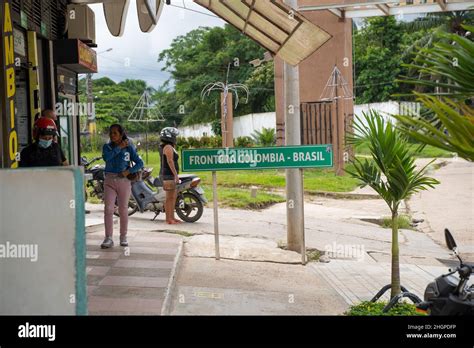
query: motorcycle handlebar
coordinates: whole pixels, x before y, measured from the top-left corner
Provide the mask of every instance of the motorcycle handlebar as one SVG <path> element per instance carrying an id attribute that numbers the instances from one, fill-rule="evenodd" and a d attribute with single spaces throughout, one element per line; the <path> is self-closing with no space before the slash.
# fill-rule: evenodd
<path id="1" fill-rule="evenodd" d="M 471 274 L 472 273 L 472 269 L 471 267 L 467 265 L 463 265 L 463 266 L 458 268 L 457 270 L 460 276 L 464 278 L 468 278 Z"/>

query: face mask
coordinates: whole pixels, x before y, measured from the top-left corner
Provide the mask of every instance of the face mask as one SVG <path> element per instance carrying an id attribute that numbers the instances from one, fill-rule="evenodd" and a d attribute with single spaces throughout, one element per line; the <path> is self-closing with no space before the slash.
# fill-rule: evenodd
<path id="1" fill-rule="evenodd" d="M 52 139 L 50 140 L 39 139 L 39 144 L 38 142 L 39 147 L 43 148 L 44 149 L 45 149 L 51 146 L 52 144 Z"/>

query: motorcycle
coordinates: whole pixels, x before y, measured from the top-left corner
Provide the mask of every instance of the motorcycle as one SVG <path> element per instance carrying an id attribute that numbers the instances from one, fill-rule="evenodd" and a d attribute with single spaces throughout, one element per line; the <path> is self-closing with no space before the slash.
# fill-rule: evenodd
<path id="1" fill-rule="evenodd" d="M 85 198 L 86 202 L 88 198 L 88 191 L 90 191 L 90 196 L 95 197 L 102 202 L 104 201 L 104 197 L 105 165 L 101 164 L 96 165 L 92 166 L 95 162 L 102 160 L 102 157 L 96 157 L 90 161 L 85 157 L 81 157 L 81 164 L 84 168 L 85 177 L 86 183 Z M 132 197 L 129 202 L 129 206 L 128 213 L 131 217 L 137 210 L 136 205 Z M 148 168 L 144 168 L 141 173 L 142 179 L 147 181 L 152 172 L 153 169 Z M 119 216 L 118 207 L 115 208 L 114 215 Z"/>
<path id="2" fill-rule="evenodd" d="M 102 159 L 102 157 L 98 157 L 93 159 L 89 162 L 86 157 L 81 157 L 81 165 L 84 167 L 84 171 L 86 180 L 86 188 L 89 188 L 91 196 L 95 197 L 102 201 L 104 197 L 104 182 L 105 178 L 104 174 L 105 166 L 103 165 L 96 165 L 91 167 L 94 163 Z M 86 190 L 85 196 L 87 202 L 88 195 Z"/>
<path id="3" fill-rule="evenodd" d="M 166 193 L 163 188 L 160 178 L 152 178 L 150 170 L 147 170 L 145 177 L 142 176 L 141 180 L 132 183 L 132 194 L 130 200 L 129 207 L 133 206 L 132 212 L 129 209 L 129 215 L 134 215 L 138 210 L 142 213 L 149 211 L 154 212 L 155 215 L 152 221 L 156 220 L 160 213 L 165 213 L 164 205 L 166 197 Z M 180 182 L 177 186 L 178 193 L 175 208 L 177 214 L 181 220 L 190 223 L 196 222 L 202 217 L 204 206 L 208 202 L 205 196 L 204 190 L 199 186 L 201 179 L 195 175 L 179 175 Z"/>
<path id="4" fill-rule="evenodd" d="M 474 285 L 468 285 L 469 280 L 473 270 L 474 265 L 470 264 L 464 263 L 458 253 L 456 243 L 452 235 L 448 229 L 445 229 L 445 239 L 448 247 L 460 261 L 460 266 L 453 270 L 449 270 L 450 272 L 437 278 L 426 287 L 424 295 L 424 301 L 416 305 L 419 312 L 425 312 L 433 316 L 462 315 L 474 315 Z M 453 275 L 458 272 L 459 278 Z"/>

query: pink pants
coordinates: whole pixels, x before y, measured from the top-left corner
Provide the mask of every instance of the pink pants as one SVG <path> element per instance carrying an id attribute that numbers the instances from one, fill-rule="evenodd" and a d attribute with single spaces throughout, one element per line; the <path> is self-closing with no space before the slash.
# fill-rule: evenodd
<path id="1" fill-rule="evenodd" d="M 105 193 L 104 197 L 105 205 L 104 219 L 105 227 L 105 233 L 106 237 L 113 237 L 113 216 L 116 201 L 118 201 L 118 207 L 120 218 L 120 237 L 126 237 L 128 229 L 128 204 L 131 193 L 131 182 L 125 178 L 119 178 L 118 176 L 111 174 L 107 174 L 105 180 L 104 187 Z"/>

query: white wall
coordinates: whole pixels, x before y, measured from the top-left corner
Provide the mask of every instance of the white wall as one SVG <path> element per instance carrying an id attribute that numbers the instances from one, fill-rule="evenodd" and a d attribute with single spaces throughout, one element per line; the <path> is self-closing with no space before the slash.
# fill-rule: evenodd
<path id="1" fill-rule="evenodd" d="M 85 236 L 76 241 L 76 229 L 84 225 L 77 221 L 76 208 L 71 202 L 81 204 L 77 197 L 75 185 L 75 174 L 79 169 L 68 169 L 34 169 L 0 170 L 0 247 L 10 246 L 11 251 L 21 245 L 37 248 L 37 260 L 32 262 L 33 253 L 28 254 L 29 258 L 16 258 L 11 255 L 0 254 L 0 315 L 76 315 L 76 303 L 71 303 L 71 295 L 78 301 L 86 303 L 85 294 L 76 294 L 76 277 L 81 274 L 85 279 L 85 269 L 76 268 L 76 258 L 85 265 Z M 75 255 L 79 247 L 84 250 L 83 255 Z M 85 289 L 85 282 L 81 288 Z"/>
<path id="2" fill-rule="evenodd" d="M 269 113 L 265 113 L 251 114 L 234 118 L 233 132 L 234 138 L 245 136 L 250 136 L 256 130 L 260 131 L 264 128 L 276 128 L 276 115 L 274 111 Z M 205 124 L 197 124 L 192 126 L 182 127 L 179 128 L 180 136 L 187 137 L 191 136 L 200 138 L 204 135 L 212 136 L 213 135 L 211 123 Z"/>
<path id="3" fill-rule="evenodd" d="M 260 131 L 264 128 L 276 128 L 276 116 L 275 112 L 265 113 L 251 114 L 234 118 L 234 139 L 243 136 L 251 136 L 253 132 L 257 130 Z M 411 114 L 415 114 L 419 115 L 420 103 L 388 101 L 390 102 L 355 105 L 354 110 L 355 117 L 362 117 L 363 112 L 367 113 L 370 109 L 379 111 L 386 120 L 394 120 L 388 114 L 399 114 L 404 115 Z M 198 124 L 192 126 L 179 128 L 182 136 L 187 137 L 191 136 L 201 138 L 205 133 L 209 136 L 213 135 L 211 124 Z"/>
<path id="4" fill-rule="evenodd" d="M 251 136 L 256 130 L 260 131 L 264 128 L 276 128 L 276 116 L 275 112 L 265 113 L 251 114 L 234 118 L 234 125 L 233 131 L 234 139 L 238 137 L 247 136 Z"/>
<path id="5" fill-rule="evenodd" d="M 191 126 L 183 127 L 178 128 L 180 132 L 180 136 L 187 138 L 190 137 L 195 137 L 200 138 L 205 135 L 209 136 L 213 136 L 212 127 L 210 123 L 206 123 L 208 124 L 196 124 Z"/>
<path id="6" fill-rule="evenodd" d="M 406 115 L 413 114 L 419 115 L 421 105 L 419 103 L 390 101 L 388 102 L 367 104 L 355 105 L 354 108 L 354 118 L 358 117 L 363 119 L 363 112 L 367 113 L 372 110 L 380 112 L 383 117 L 388 121 L 393 121 L 394 119 L 389 115 L 394 114 Z"/>

